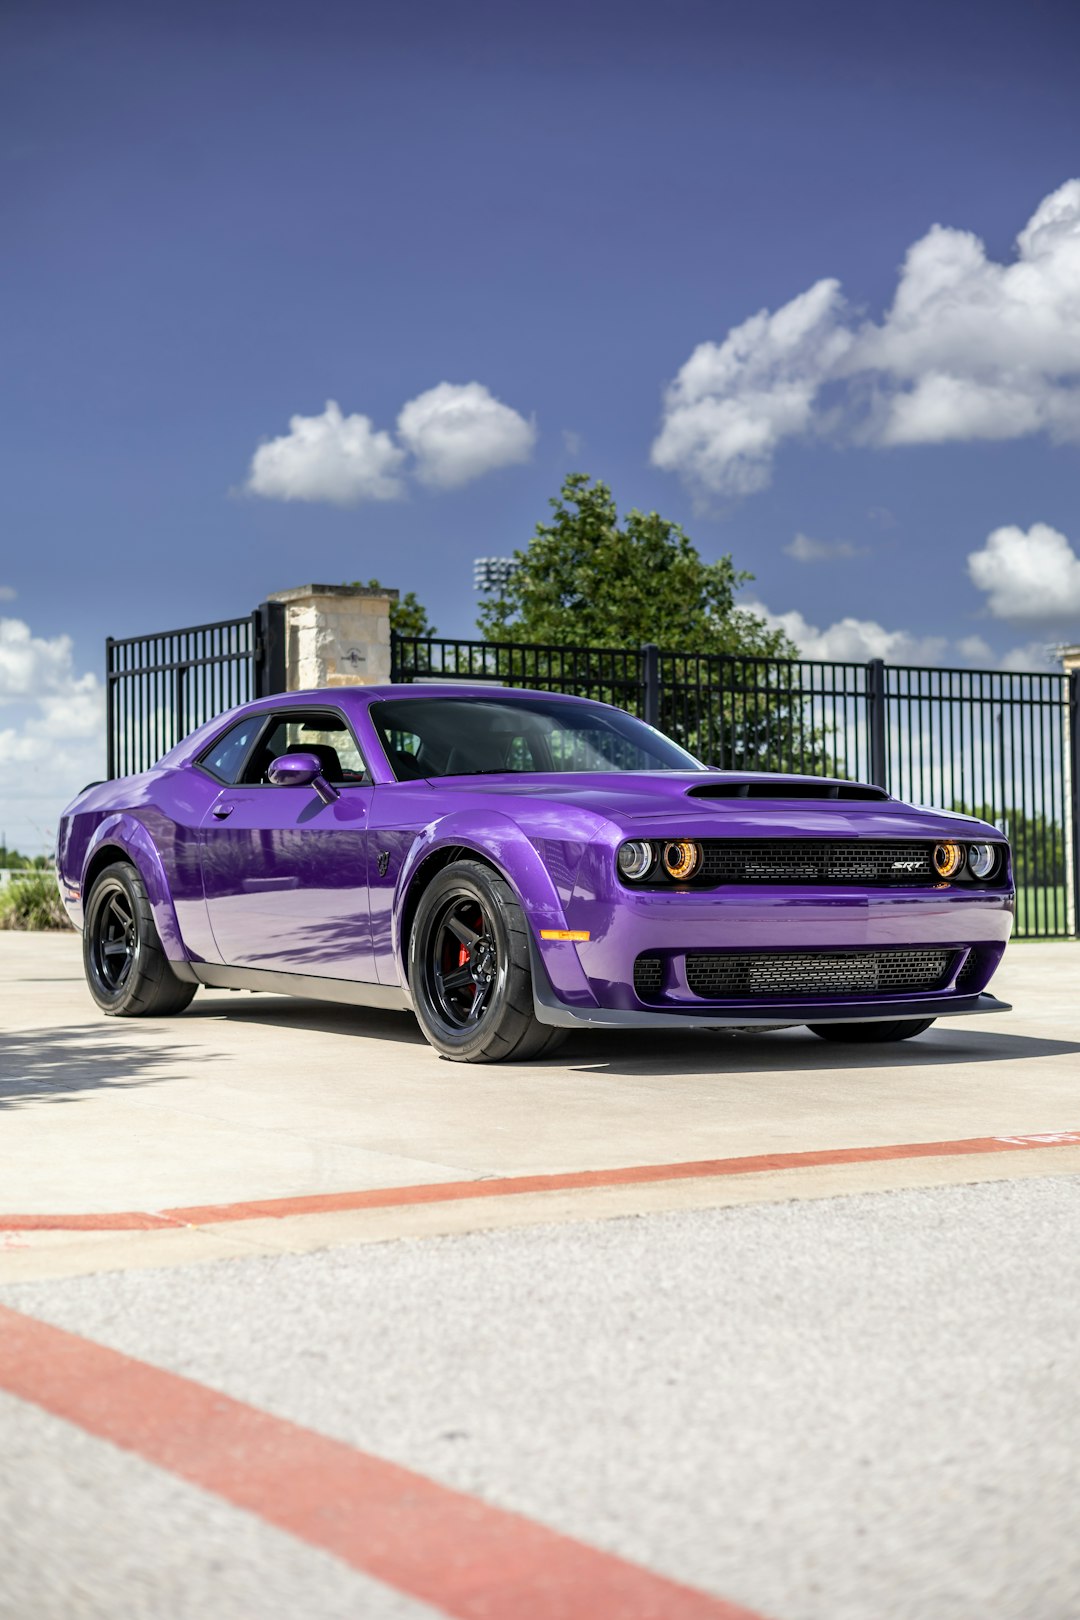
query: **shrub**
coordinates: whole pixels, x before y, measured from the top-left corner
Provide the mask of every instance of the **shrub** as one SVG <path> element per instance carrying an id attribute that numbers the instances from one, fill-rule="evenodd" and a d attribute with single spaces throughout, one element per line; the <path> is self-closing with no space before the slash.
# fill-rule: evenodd
<path id="1" fill-rule="evenodd" d="M 0 892 L 0 929 L 13 930 L 66 930 L 71 926 L 58 892 L 55 874 L 49 871 L 28 872 L 12 879 Z"/>

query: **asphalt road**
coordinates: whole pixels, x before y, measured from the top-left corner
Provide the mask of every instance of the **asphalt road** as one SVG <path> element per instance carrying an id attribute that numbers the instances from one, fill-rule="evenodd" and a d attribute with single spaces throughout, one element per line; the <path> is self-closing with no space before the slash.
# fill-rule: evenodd
<path id="1" fill-rule="evenodd" d="M 992 1027 L 943 1027 L 872 1064 L 795 1034 L 740 1042 L 694 1039 L 676 1049 L 602 1038 L 518 1073 L 443 1065 L 398 1024 L 357 1027 L 315 1008 L 220 996 L 194 1017 L 133 1027 L 95 1020 L 71 971 L 71 941 L 0 938 L 0 1209 L 0 1310 L 0 1389 L 0 1466 L 0 1615 L 5 1620 L 99 1617 L 420 1617 L 670 1620 L 685 1586 L 769 1620 L 1074 1620 L 1080 1613 L 1080 1257 L 1080 1026 L 1074 946 L 1017 947 L 996 989 L 1018 1005 Z M 254 1440 L 193 1484 L 183 1461 L 200 1436 L 184 1391 L 296 1426 L 272 1441 L 375 1468 L 376 1489 L 395 1490 L 390 1464 L 442 1491 L 407 1551 L 380 1565 L 359 1485 L 336 1553 L 319 1523 L 343 1503 L 317 1496 L 304 1519 L 300 1472 L 275 1475 L 284 1506 L 241 1507 L 269 1462 Z M 414 1573 L 439 1538 L 439 1513 L 464 1502 L 463 1557 L 491 1520 L 503 1541 L 478 1541 L 466 1588 Z M 231 1203 L 216 1217 L 153 1228 L 70 1227 L 79 1213 L 103 1219 L 211 1198 Z M 545 1568 L 514 1589 L 508 1571 L 534 1527 L 559 1532 Z M 63 1330 L 10 1371 L 3 1340 L 25 1318 Z M 555 1189 L 464 1199 L 453 1188 L 541 1173 L 564 1178 Z M 347 1195 L 443 1186 L 446 1201 L 350 1207 Z M 645 1181 L 639 1170 L 727 1156 L 736 1167 Z M 623 1607 L 595 1597 L 610 1571 L 630 1585 Z M 591 1551 L 597 1565 L 567 1581 L 567 1548 Z M 254 1197 L 282 1201 L 273 1219 L 235 1206 Z M 753 1154 L 772 1154 L 772 1168 L 739 1168 Z"/>

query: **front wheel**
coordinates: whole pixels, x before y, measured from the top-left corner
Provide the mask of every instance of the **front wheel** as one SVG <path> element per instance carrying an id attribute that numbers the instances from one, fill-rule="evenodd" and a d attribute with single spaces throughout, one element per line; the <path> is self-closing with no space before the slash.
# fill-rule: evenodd
<path id="1" fill-rule="evenodd" d="M 101 872 L 94 882 L 87 899 L 83 936 L 84 971 L 91 996 L 104 1013 L 115 1016 L 164 1016 L 180 1012 L 191 1002 L 197 987 L 177 979 L 164 953 L 142 879 L 136 868 L 125 862 L 116 862 Z"/>
<path id="2" fill-rule="evenodd" d="M 811 1032 L 823 1040 L 844 1043 L 874 1043 L 895 1042 L 912 1038 L 923 1033 L 936 1021 L 932 1018 L 919 1020 L 899 1020 L 807 1025 Z"/>
<path id="3" fill-rule="evenodd" d="M 560 1044 L 565 1032 L 540 1023 L 534 1015 L 527 922 L 515 894 L 501 876 L 480 862 L 460 859 L 443 869 L 433 880 L 420 899 L 409 943 L 409 983 L 416 1015 L 430 1044 L 447 1059 L 469 1062 L 526 1061 L 545 1055 Z"/>

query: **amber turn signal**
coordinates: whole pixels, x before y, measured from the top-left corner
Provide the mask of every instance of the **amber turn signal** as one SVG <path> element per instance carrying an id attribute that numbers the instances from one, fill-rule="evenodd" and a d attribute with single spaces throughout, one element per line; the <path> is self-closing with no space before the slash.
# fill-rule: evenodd
<path id="1" fill-rule="evenodd" d="M 937 844 L 933 852 L 933 862 L 936 872 L 943 878 L 951 878 L 960 871 L 964 863 L 964 848 L 958 843 L 949 841 Z"/>
<path id="2" fill-rule="evenodd" d="M 677 881 L 688 881 L 700 867 L 702 856 L 701 846 L 696 842 L 681 840 L 665 843 L 663 851 L 663 862 L 665 869 L 671 878 Z"/>

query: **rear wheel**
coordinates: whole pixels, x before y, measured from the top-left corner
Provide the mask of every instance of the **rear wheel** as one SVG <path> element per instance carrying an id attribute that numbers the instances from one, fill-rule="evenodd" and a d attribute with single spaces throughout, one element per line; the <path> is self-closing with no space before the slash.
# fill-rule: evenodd
<path id="1" fill-rule="evenodd" d="M 447 1059 L 470 1062 L 523 1061 L 546 1055 L 562 1042 L 566 1031 L 539 1023 L 534 1014 L 527 922 L 510 885 L 481 862 L 462 860 L 443 868 L 421 896 L 411 936 L 409 951 L 409 982 L 417 1017 L 430 1044 Z"/>
<path id="2" fill-rule="evenodd" d="M 932 1018 L 919 1020 L 899 1020 L 807 1025 L 811 1032 L 823 1040 L 852 1044 L 895 1042 L 912 1038 L 924 1032 L 936 1021 Z"/>
<path id="3" fill-rule="evenodd" d="M 180 1012 L 191 1002 L 197 987 L 177 978 L 165 956 L 141 876 L 132 865 L 120 861 L 104 869 L 94 881 L 86 905 L 83 939 L 84 970 L 92 998 L 105 1013 L 115 1016 L 165 1016 Z"/>

